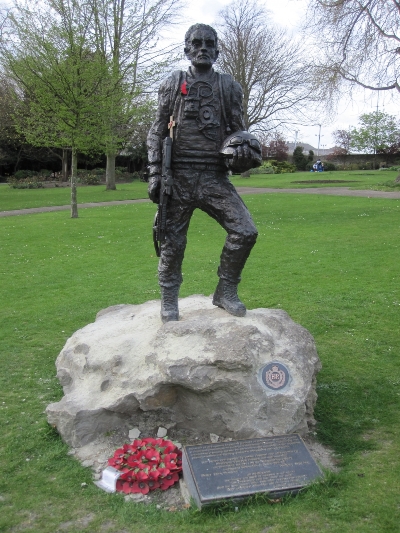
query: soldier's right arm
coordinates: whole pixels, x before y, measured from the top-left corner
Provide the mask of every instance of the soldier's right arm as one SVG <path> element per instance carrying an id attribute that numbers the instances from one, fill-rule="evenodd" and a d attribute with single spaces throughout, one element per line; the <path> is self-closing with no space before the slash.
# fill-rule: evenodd
<path id="1" fill-rule="evenodd" d="M 163 140 L 168 134 L 168 125 L 170 113 L 171 97 L 171 76 L 162 82 L 158 92 L 158 104 L 156 118 L 149 131 L 147 141 L 149 168 L 149 175 L 148 194 L 150 199 L 155 203 L 159 203 L 159 198 L 161 181 L 162 165 L 162 144 Z"/>
<path id="2" fill-rule="evenodd" d="M 172 84 L 171 76 L 163 81 L 159 89 L 158 96 L 158 104 L 156 118 L 149 131 L 147 141 L 149 168 L 149 176 L 161 175 L 162 154 L 162 144 L 163 140 L 168 134 L 168 126 L 170 113 Z"/>

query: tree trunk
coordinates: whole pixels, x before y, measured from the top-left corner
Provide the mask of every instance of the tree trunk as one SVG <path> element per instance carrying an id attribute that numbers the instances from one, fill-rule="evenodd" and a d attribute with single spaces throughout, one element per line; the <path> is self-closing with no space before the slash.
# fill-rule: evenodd
<path id="1" fill-rule="evenodd" d="M 77 199 L 77 188 L 76 184 L 77 178 L 77 152 L 76 148 L 72 148 L 72 152 L 71 175 L 71 218 L 78 218 Z"/>
<path id="2" fill-rule="evenodd" d="M 18 153 L 16 161 L 14 167 L 14 175 L 16 171 L 17 172 L 21 156 L 22 148 L 22 144 L 18 150 Z"/>
<path id="3" fill-rule="evenodd" d="M 63 149 L 62 152 L 62 181 L 67 181 L 68 179 L 68 151 L 67 149 Z"/>
<path id="4" fill-rule="evenodd" d="M 116 154 L 114 153 L 112 154 L 107 154 L 106 173 L 106 190 L 116 190 L 115 179 L 115 166 Z"/>

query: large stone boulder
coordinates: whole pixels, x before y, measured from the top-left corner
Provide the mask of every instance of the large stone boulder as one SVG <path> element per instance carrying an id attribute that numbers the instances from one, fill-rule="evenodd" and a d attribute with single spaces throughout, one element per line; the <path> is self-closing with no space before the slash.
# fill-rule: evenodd
<path id="1" fill-rule="evenodd" d="M 274 309 L 252 309 L 242 318 L 234 317 L 212 305 L 211 298 L 197 295 L 180 300 L 180 321 L 163 324 L 160 319 L 160 301 L 150 301 L 140 305 L 117 305 L 99 312 L 95 322 L 75 332 L 67 342 L 56 361 L 57 376 L 64 390 L 64 396 L 59 402 L 50 404 L 46 410 L 49 423 L 55 425 L 65 441 L 75 448 L 84 445 L 112 430 L 136 426 L 144 433 L 154 432 L 158 426 L 211 432 L 224 437 L 247 438 L 299 432 L 304 434 L 313 423 L 313 410 L 316 400 L 315 386 L 317 373 L 321 367 L 313 339 L 308 331 L 291 320 L 285 311 Z"/>

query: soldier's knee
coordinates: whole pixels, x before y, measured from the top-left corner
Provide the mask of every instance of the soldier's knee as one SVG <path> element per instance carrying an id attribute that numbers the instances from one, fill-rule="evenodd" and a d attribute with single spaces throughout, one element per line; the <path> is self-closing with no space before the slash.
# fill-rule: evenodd
<path id="1" fill-rule="evenodd" d="M 254 244 L 257 240 L 258 234 L 257 228 L 253 225 L 249 225 L 244 229 L 246 230 L 241 233 L 241 240 L 246 242 L 250 244 Z"/>

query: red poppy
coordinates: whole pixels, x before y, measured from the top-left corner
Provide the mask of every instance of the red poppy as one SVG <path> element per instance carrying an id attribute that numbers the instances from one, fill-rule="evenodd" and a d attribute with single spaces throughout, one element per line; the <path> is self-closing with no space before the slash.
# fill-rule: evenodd
<path id="1" fill-rule="evenodd" d="M 160 455 L 158 451 L 153 449 L 149 449 L 145 452 L 144 456 L 147 460 L 153 462 L 158 463 L 160 459 Z"/>
<path id="2" fill-rule="evenodd" d="M 172 453 L 165 455 L 164 461 L 165 467 L 171 470 L 177 469 L 178 468 L 177 463 L 177 454 L 173 453 Z"/>
<path id="3" fill-rule="evenodd" d="M 148 475 L 150 480 L 156 480 L 160 477 L 160 473 L 158 469 L 154 469 L 154 470 L 149 471 Z"/>
<path id="4" fill-rule="evenodd" d="M 122 458 L 113 458 L 115 457 L 108 459 L 108 465 L 113 467 L 117 469 L 121 469 L 123 464 L 124 464 L 124 459 Z"/>
<path id="5" fill-rule="evenodd" d="M 125 453 L 125 452 L 124 448 L 118 448 L 114 453 L 113 457 L 116 458 L 124 457 Z"/>
<path id="6" fill-rule="evenodd" d="M 167 454 L 176 451 L 176 447 L 175 444 L 170 441 L 164 441 L 162 445 L 163 449 L 163 454 Z"/>
<path id="7" fill-rule="evenodd" d="M 165 477 L 161 479 L 162 478 L 159 479 L 160 487 L 162 490 L 166 490 L 171 486 L 175 484 L 179 479 L 179 477 L 178 473 L 173 473 L 169 474 Z"/>
<path id="8" fill-rule="evenodd" d="M 130 492 L 134 492 L 132 490 L 132 487 L 135 482 L 134 483 L 128 482 L 124 482 L 122 488 L 122 492 L 129 494 Z"/>
<path id="9" fill-rule="evenodd" d="M 158 470 L 160 477 L 164 477 L 168 475 L 169 473 L 170 475 L 170 470 L 167 468 L 159 467 Z"/>
<path id="10" fill-rule="evenodd" d="M 121 475 L 119 479 L 123 481 L 126 481 L 131 482 L 136 481 L 136 475 L 133 470 L 128 470 L 122 474 Z"/>
<path id="11" fill-rule="evenodd" d="M 148 483 L 149 489 L 150 491 L 154 490 L 158 488 L 160 488 L 160 483 L 154 480 L 150 480 L 146 483 Z"/>
<path id="12" fill-rule="evenodd" d="M 186 80 L 182 83 L 181 88 L 181 93 L 182 95 L 186 95 L 188 94 L 187 87 L 187 82 Z"/>
<path id="13" fill-rule="evenodd" d="M 146 446 L 149 444 L 153 446 L 156 445 L 156 439 L 152 438 L 148 437 L 150 438 L 146 438 L 142 440 L 143 445 L 147 445 Z"/>
<path id="14" fill-rule="evenodd" d="M 139 470 L 136 474 L 137 480 L 140 481 L 147 481 L 149 478 L 149 476 L 146 470 Z"/>
<path id="15" fill-rule="evenodd" d="M 125 454 L 130 454 L 135 452 L 136 450 L 134 446 L 130 444 L 125 444 L 124 443 L 123 448 Z"/>
<path id="16" fill-rule="evenodd" d="M 143 481 L 138 481 L 131 484 L 131 492 L 134 493 L 138 493 L 147 494 L 149 491 L 150 489 L 149 484 Z"/>

